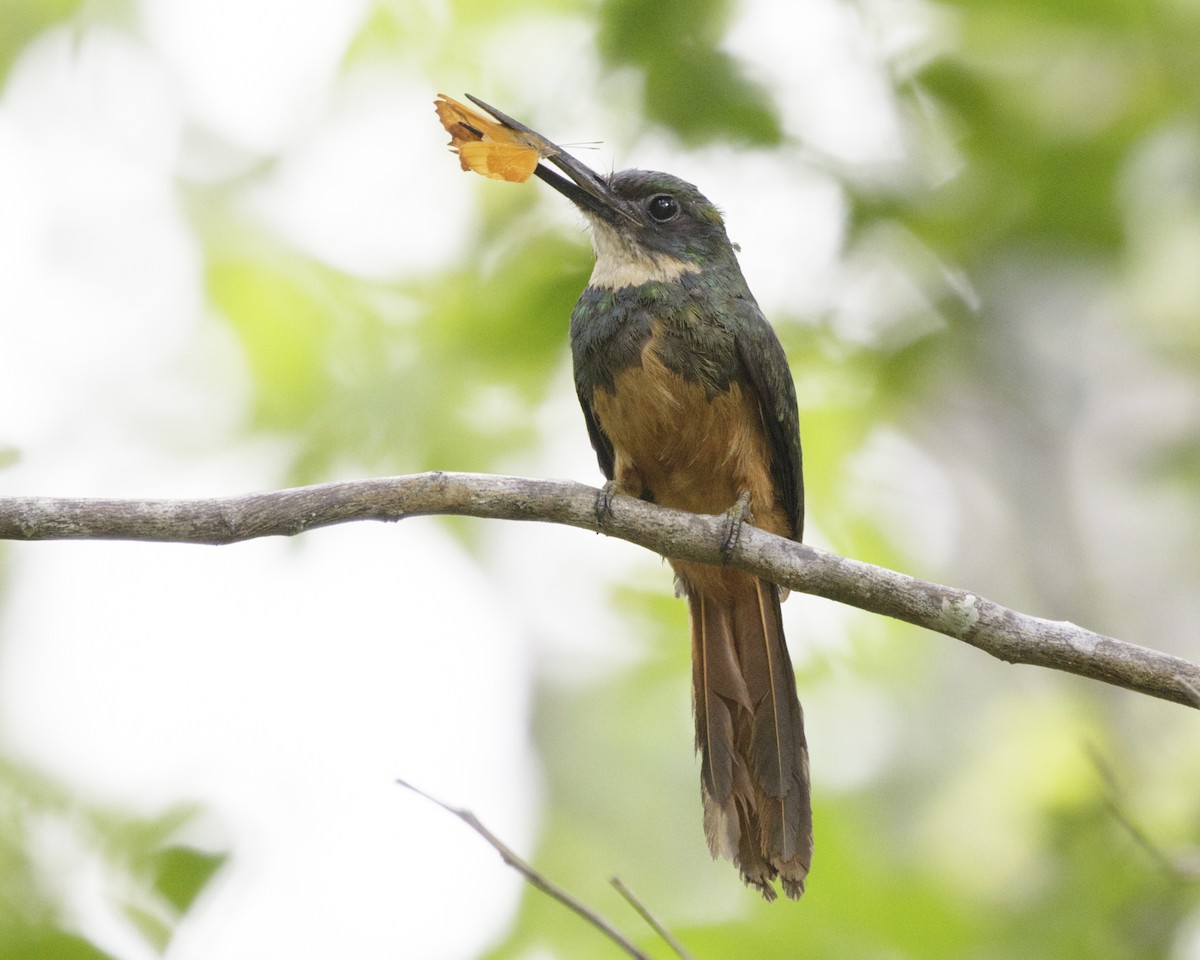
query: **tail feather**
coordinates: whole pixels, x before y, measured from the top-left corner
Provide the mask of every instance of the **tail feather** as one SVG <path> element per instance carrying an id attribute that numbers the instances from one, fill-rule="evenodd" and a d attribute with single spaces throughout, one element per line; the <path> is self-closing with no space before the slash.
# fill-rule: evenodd
<path id="1" fill-rule="evenodd" d="M 777 588 L 756 578 L 730 572 L 730 589 L 720 596 L 693 590 L 689 592 L 693 646 L 693 681 L 698 749 L 701 754 L 706 836 L 713 856 L 732 859 L 748 884 L 758 887 L 768 900 L 775 897 L 772 881 L 779 877 L 788 896 L 796 898 L 802 893 L 813 850 L 807 752 L 792 666 L 784 638 Z"/>
<path id="2" fill-rule="evenodd" d="M 700 611 L 694 622 L 699 627 L 693 631 L 693 682 L 697 743 L 709 745 L 707 749 L 701 748 L 702 766 L 701 774 L 705 792 L 721 805 L 727 802 L 733 790 L 734 768 L 733 752 L 734 730 L 733 712 L 739 703 L 749 704 L 749 697 L 731 649 L 718 639 L 727 628 L 720 620 L 718 610 L 709 607 L 701 595 L 695 599 Z"/>

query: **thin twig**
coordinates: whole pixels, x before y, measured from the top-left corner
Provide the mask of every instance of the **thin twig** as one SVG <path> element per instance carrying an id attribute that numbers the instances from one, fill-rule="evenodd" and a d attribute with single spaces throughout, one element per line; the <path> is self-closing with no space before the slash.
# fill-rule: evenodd
<path id="1" fill-rule="evenodd" d="M 1090 631 L 1065 621 L 1046 620 L 1011 610 L 968 591 L 933 583 L 780 538 L 750 525 L 743 528 L 725 558 L 722 531 L 728 518 L 695 515 L 622 496 L 611 496 L 609 511 L 596 515 L 597 489 L 573 482 L 437 472 L 410 476 L 342 482 L 233 497 L 196 500 L 111 500 L 0 496 L 0 540 L 105 539 L 224 544 L 266 536 L 294 535 L 322 526 L 360 520 L 397 520 L 416 515 L 446 514 L 567 524 L 620 538 L 673 558 L 733 566 L 800 592 L 813 594 L 943 633 L 1008 662 L 1054 668 L 1200 709 L 1200 665 Z"/>
<path id="2" fill-rule="evenodd" d="M 1116 822 L 1121 824 L 1134 842 L 1167 876 L 1186 881 L 1195 881 L 1198 875 L 1193 867 L 1188 865 L 1164 852 L 1162 847 L 1156 844 L 1127 810 L 1121 799 L 1121 791 L 1111 767 L 1095 744 L 1086 744 L 1086 750 L 1096 771 L 1104 782 L 1104 804 Z"/>
<path id="3" fill-rule="evenodd" d="M 682 960 L 695 960 L 678 939 L 657 919 L 631 890 L 617 876 L 610 878 L 610 883 L 617 891 L 644 920 L 671 948 Z"/>
<path id="4" fill-rule="evenodd" d="M 1104 784 L 1104 802 L 1111 815 L 1125 830 L 1136 844 L 1166 875 L 1177 878 L 1183 877 L 1186 872 L 1154 842 L 1126 810 L 1120 798 L 1118 783 L 1110 765 L 1094 744 L 1088 744 L 1086 748 L 1092 763 Z"/>
<path id="5" fill-rule="evenodd" d="M 397 784 L 426 799 L 464 822 L 496 850 L 505 863 L 521 873 L 530 884 L 559 902 L 592 925 L 636 960 L 650 960 L 649 956 L 641 951 L 607 920 L 543 876 L 486 828 L 471 811 L 454 807 L 406 781 L 398 779 Z"/>

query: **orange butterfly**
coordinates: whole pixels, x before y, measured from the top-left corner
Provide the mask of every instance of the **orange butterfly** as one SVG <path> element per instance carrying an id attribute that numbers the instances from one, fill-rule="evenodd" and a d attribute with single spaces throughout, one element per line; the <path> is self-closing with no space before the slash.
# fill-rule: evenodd
<path id="1" fill-rule="evenodd" d="M 475 172 L 490 178 L 512 182 L 524 182 L 532 175 L 540 159 L 560 152 L 557 147 L 531 131 L 516 130 L 488 118 L 444 94 L 438 94 L 435 106 L 440 122 L 451 136 L 450 148 L 459 154 L 462 170 Z"/>

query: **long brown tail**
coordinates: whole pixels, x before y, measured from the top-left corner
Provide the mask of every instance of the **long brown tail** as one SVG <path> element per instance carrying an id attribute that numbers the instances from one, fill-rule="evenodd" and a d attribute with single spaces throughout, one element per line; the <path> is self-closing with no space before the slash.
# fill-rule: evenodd
<path id="1" fill-rule="evenodd" d="M 785 893 L 794 900 L 803 893 L 812 855 L 812 831 L 807 748 L 793 670 L 784 639 L 778 589 L 773 585 L 734 571 L 725 571 L 721 591 L 689 590 L 692 640 L 694 705 L 698 748 L 702 761 L 701 778 L 705 831 L 712 856 L 728 858 L 737 866 L 747 884 L 757 887 L 768 901 L 776 897 L 772 881 L 779 876 Z"/>

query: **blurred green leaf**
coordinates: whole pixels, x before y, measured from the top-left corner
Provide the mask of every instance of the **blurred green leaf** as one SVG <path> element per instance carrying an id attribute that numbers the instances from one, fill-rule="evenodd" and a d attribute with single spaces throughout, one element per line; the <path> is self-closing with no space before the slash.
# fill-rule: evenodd
<path id="1" fill-rule="evenodd" d="M 613 68 L 634 66 L 643 75 L 642 98 L 647 118 L 673 130 L 685 143 L 696 144 L 722 139 L 754 145 L 778 145 L 783 136 L 776 110 L 768 92 L 748 78 L 745 67 L 719 48 L 732 6 L 725 0 L 664 0 L 647 4 L 634 0 L 605 0 L 599 10 L 599 47 L 604 60 Z"/>
<path id="2" fill-rule="evenodd" d="M 35 37 L 45 30 L 74 16 L 82 5 L 81 0 L 5 0 L 0 9 L 0 87 L 2 87 L 14 60 Z"/>
<path id="3" fill-rule="evenodd" d="M 153 886 L 180 915 L 185 914 L 227 860 L 227 855 L 199 850 L 184 846 L 169 846 L 156 853 Z"/>
<path id="4" fill-rule="evenodd" d="M 210 287 L 214 301 L 232 323 L 239 336 L 258 391 L 259 415 L 265 428 L 294 428 L 311 416 L 324 400 L 323 382 L 333 330 L 334 299 L 315 270 L 309 275 L 252 259 L 216 263 L 210 271 Z"/>
<path id="5" fill-rule="evenodd" d="M 199 852 L 176 843 L 177 836 L 194 818 L 197 811 L 188 807 L 173 808 L 157 816 L 140 817 L 126 812 L 89 804 L 58 783 L 29 766 L 0 756 L 0 959 L 54 960 L 109 957 L 76 933 L 77 917 L 59 900 L 61 880 L 53 863 L 42 863 L 35 838 L 50 829 L 60 843 L 69 843 L 99 862 L 113 913 L 129 919 L 158 953 L 166 949 L 178 923 L 224 861 L 224 854 Z"/>
<path id="6" fill-rule="evenodd" d="M 113 955 L 99 949 L 81 937 L 54 928 L 41 928 L 26 931 L 10 938 L 0 929 L 0 960 L 114 960 Z"/>

